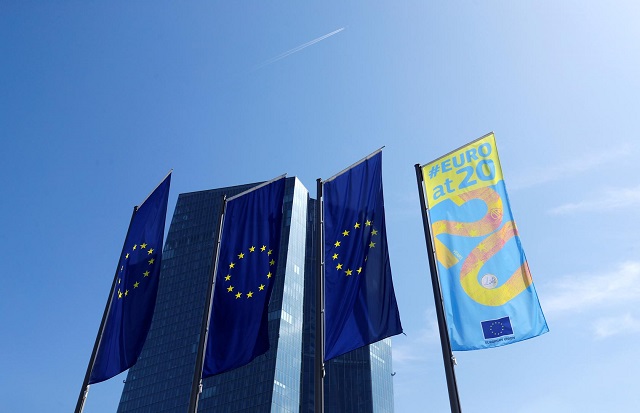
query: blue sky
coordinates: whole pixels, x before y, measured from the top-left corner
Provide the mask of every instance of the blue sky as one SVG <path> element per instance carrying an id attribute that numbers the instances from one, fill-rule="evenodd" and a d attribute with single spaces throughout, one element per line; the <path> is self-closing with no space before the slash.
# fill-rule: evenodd
<path id="1" fill-rule="evenodd" d="M 640 378 L 635 346 L 640 336 L 640 220 L 636 212 L 640 202 L 639 154 L 640 4 L 631 1 L 585 2 L 569 1 L 353 2 L 102 2 L 0 2 L 0 94 L 1 176 L 0 253 L 3 263 L 0 308 L 2 374 L 0 378 L 0 397 L 4 411 L 69 412 L 75 405 L 133 205 L 139 204 L 170 169 L 174 168 L 168 220 L 179 193 L 265 180 L 286 173 L 297 176 L 315 197 L 315 179 L 329 177 L 382 146 L 389 246 L 398 303 L 406 335 L 393 339 L 395 412 L 448 411 L 448 398 L 438 339 L 414 169 L 490 131 L 495 131 L 508 192 L 550 334 L 497 349 L 456 353 L 458 387 L 464 412 L 636 411 L 640 397 L 634 386 Z M 86 413 L 115 412 L 125 374 L 91 387 Z M 345 29 L 306 47 L 299 47 L 340 29 Z"/>

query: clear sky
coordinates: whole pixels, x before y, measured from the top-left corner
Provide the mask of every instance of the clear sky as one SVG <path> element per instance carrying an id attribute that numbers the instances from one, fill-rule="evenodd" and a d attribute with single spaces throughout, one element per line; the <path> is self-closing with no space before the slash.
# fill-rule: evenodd
<path id="1" fill-rule="evenodd" d="M 640 4 L 636 1 L 590 1 L 324 2 L 154 2 L 0 1 L 0 195 L 0 257 L 3 263 L 0 290 L 0 410 L 14 412 L 70 412 L 75 406 L 133 206 L 141 202 L 168 171 L 174 167 L 168 221 L 179 193 L 266 180 L 284 173 L 297 176 L 315 198 L 315 179 L 328 178 L 381 146 L 389 244 L 396 293 L 406 335 L 393 338 L 395 412 L 446 412 L 449 407 L 439 343 L 414 168 L 494 130 L 511 205 L 550 332 L 538 338 L 495 349 L 456 353 L 458 387 L 464 412 L 559 412 L 638 411 L 640 366 L 636 348 L 640 335 L 640 217 L 640 178 L 638 174 L 640 102 Z M 115 412 L 124 374 L 91 388 L 86 413 Z"/>

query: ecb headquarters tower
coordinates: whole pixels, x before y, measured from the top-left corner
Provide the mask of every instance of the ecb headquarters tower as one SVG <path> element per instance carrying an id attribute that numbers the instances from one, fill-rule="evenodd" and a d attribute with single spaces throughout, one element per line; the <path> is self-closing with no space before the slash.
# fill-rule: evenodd
<path id="1" fill-rule="evenodd" d="M 317 201 L 310 198 L 307 190 L 297 178 L 286 178 L 283 225 L 276 278 L 268 312 L 270 345 L 269 351 L 243 367 L 204 379 L 198 407 L 199 412 L 234 412 L 259 413 L 266 412 L 313 413 L 314 407 L 315 273 L 316 256 L 315 245 Z M 186 412 L 188 408 L 209 278 L 213 268 L 213 261 L 223 197 L 236 195 L 254 186 L 250 184 L 179 195 L 164 248 L 160 283 L 154 317 L 145 345 L 136 364 L 129 370 L 117 412 L 157 413 L 166 412 Z M 329 413 L 393 413 L 393 395 L 390 339 L 386 339 L 338 357 L 326 363 L 325 390 L 325 411 Z"/>

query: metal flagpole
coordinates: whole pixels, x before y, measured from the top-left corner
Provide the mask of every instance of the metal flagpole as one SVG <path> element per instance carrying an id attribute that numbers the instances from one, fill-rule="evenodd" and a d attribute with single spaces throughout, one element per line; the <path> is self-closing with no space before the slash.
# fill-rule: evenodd
<path id="1" fill-rule="evenodd" d="M 211 314 L 211 309 L 215 287 L 217 269 L 222 233 L 223 220 L 227 204 L 226 194 L 223 198 L 223 205 L 219 218 L 218 235 L 215 253 L 212 258 L 212 271 L 209 282 L 209 293 L 205 305 L 205 313 L 203 316 L 197 355 L 194 372 L 188 413 L 196 413 L 198 408 L 199 396 L 202 391 L 202 375 L 206 345 L 208 339 L 210 318 Z"/>
<path id="2" fill-rule="evenodd" d="M 116 281 L 118 277 L 118 268 L 116 268 L 111 288 L 109 297 L 107 301 L 100 325 L 94 345 L 81 390 L 76 404 L 75 413 L 82 413 L 88 394 L 90 385 L 89 382 L 103 334 L 108 314 L 109 313 L 113 298 L 113 293 L 116 286 Z M 138 208 L 136 205 L 133 210 L 129 226 L 122 248 L 120 258 L 124 252 L 126 242 L 131 228 L 131 224 Z"/>
<path id="3" fill-rule="evenodd" d="M 428 254 L 430 271 L 439 330 L 443 360 L 444 364 L 450 403 L 452 413 L 460 413 L 461 409 L 454 369 L 455 363 L 448 334 L 447 328 L 437 267 L 427 211 L 423 181 L 422 171 L 420 165 L 416 163 L 415 167 L 423 222 L 424 231 Z"/>
<path id="4" fill-rule="evenodd" d="M 317 179 L 317 196 L 318 204 L 316 214 L 317 235 L 316 240 L 317 244 L 316 287 L 315 297 L 316 311 L 316 329 L 315 336 L 314 369 L 315 377 L 314 388 L 315 394 L 314 403 L 315 413 L 324 413 L 324 377 L 325 373 L 324 366 L 324 334 L 325 336 L 324 314 L 324 220 L 322 196 L 323 186 L 321 179 Z"/>

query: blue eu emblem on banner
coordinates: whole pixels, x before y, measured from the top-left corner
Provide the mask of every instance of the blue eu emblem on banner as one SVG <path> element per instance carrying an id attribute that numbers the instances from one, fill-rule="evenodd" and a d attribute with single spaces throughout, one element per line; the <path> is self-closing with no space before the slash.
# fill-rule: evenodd
<path id="1" fill-rule="evenodd" d="M 481 322 L 483 333 L 485 340 L 491 339 L 503 336 L 513 335 L 513 330 L 510 319 L 508 316 L 499 319 L 484 321 Z"/>

